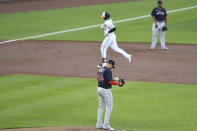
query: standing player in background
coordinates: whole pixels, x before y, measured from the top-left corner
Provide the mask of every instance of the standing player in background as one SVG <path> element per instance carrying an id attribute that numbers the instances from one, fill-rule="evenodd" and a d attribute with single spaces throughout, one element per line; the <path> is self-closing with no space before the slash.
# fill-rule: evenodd
<path id="1" fill-rule="evenodd" d="M 157 37 L 159 31 L 160 33 L 160 39 L 161 45 L 161 49 L 167 50 L 168 49 L 165 44 L 165 31 L 167 31 L 167 14 L 165 8 L 163 8 L 163 4 L 162 0 L 158 0 L 158 7 L 154 8 L 151 15 L 153 19 L 153 24 L 152 29 L 153 33 L 152 40 L 152 44 L 150 48 L 151 49 L 155 49 L 156 47 L 157 41 Z"/>
<path id="2" fill-rule="evenodd" d="M 103 41 L 100 49 L 102 57 L 102 62 L 99 66 L 99 67 L 103 65 L 102 64 L 106 62 L 107 52 L 108 47 L 110 47 L 116 52 L 122 54 L 127 60 L 128 58 L 128 60 L 130 64 L 132 60 L 131 59 L 132 55 L 129 54 L 125 52 L 125 51 L 118 47 L 116 39 L 116 36 L 114 32 L 116 29 L 113 23 L 112 19 L 110 19 L 110 14 L 107 12 L 103 12 L 101 16 L 105 21 L 103 25 L 101 25 L 101 28 L 104 28 L 104 32 L 105 38 Z"/>
<path id="3" fill-rule="evenodd" d="M 124 79 L 116 78 L 115 77 L 113 81 L 112 74 L 111 68 L 115 68 L 115 62 L 112 60 L 108 60 L 108 61 L 105 66 L 103 66 L 100 68 L 98 74 L 97 72 L 98 87 L 97 91 L 99 99 L 99 105 L 97 118 L 97 122 L 96 127 L 97 129 L 114 130 L 114 129 L 110 127 L 109 123 L 111 111 L 112 111 L 113 103 L 113 98 L 111 90 L 113 84 L 114 85 L 119 85 L 121 88 L 125 83 Z M 105 107 L 106 107 L 106 111 L 105 115 L 104 124 L 102 124 L 102 118 L 103 112 Z M 116 82 L 117 81 L 119 82 Z"/>

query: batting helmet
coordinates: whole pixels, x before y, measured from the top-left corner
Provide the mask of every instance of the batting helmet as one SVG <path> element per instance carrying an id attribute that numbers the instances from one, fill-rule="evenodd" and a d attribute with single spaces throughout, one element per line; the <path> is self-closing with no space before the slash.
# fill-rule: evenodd
<path id="1" fill-rule="evenodd" d="M 109 12 L 103 12 L 101 16 L 102 18 L 106 20 L 110 18 L 110 16 Z"/>

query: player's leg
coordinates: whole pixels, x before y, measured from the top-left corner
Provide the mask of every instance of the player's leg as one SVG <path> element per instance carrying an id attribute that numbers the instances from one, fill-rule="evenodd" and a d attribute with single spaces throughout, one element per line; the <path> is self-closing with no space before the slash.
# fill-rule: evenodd
<path id="1" fill-rule="evenodd" d="M 110 89 L 106 89 L 105 91 L 105 95 L 104 96 L 106 109 L 105 116 L 104 124 L 103 125 L 103 129 L 107 129 L 112 130 L 114 129 L 110 127 L 109 122 L 111 113 L 113 106 L 113 97 Z"/>
<path id="2" fill-rule="evenodd" d="M 153 34 L 152 35 L 152 43 L 150 49 L 155 49 L 156 47 L 157 42 L 158 28 L 156 28 L 154 23 L 153 22 L 152 30 Z"/>
<path id="3" fill-rule="evenodd" d="M 102 128 L 102 117 L 105 105 L 104 98 L 102 95 L 102 91 L 103 89 L 99 87 L 98 86 L 97 92 L 99 100 L 99 105 L 97 117 L 97 121 L 96 128 Z"/>
<path id="4" fill-rule="evenodd" d="M 103 41 L 100 49 L 102 58 L 102 63 L 105 63 L 106 62 L 107 54 L 107 50 L 110 45 L 112 40 L 111 39 L 109 35 L 108 37 L 106 37 Z"/>
<path id="5" fill-rule="evenodd" d="M 129 60 L 129 63 L 131 63 L 131 56 L 133 56 L 127 53 L 122 49 L 118 47 L 117 43 L 116 38 L 112 41 L 114 42 L 109 46 L 116 52 L 122 54 L 125 58 Z"/>
<path id="6" fill-rule="evenodd" d="M 161 29 L 160 34 L 160 39 L 161 45 L 161 49 L 165 49 L 163 50 L 167 49 L 166 50 L 168 49 L 165 44 L 165 31 L 162 31 Z"/>

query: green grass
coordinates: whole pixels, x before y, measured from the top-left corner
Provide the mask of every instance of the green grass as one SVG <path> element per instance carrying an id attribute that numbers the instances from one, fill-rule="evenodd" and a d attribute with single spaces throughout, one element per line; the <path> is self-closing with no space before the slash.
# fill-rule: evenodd
<path id="1" fill-rule="evenodd" d="M 95 126 L 96 120 L 96 116 L 98 105 L 98 100 L 96 92 L 97 84 L 95 79 L 75 78 L 70 78 L 47 76 L 26 75 L 18 74 L 16 75 L 11 75 L 0 77 L 0 129 L 11 128 L 31 127 L 50 126 Z M 197 131 L 197 109 L 197 85 L 172 84 L 162 83 L 136 82 L 127 82 L 125 87 L 121 88 L 113 87 L 114 105 L 113 111 L 111 117 L 111 125 L 117 129 L 124 129 L 134 131 Z"/>
<path id="2" fill-rule="evenodd" d="M 113 20 L 117 20 L 134 17 L 150 14 L 152 9 L 156 6 L 156 0 L 144 0 L 142 1 L 132 2 L 111 4 L 69 8 L 51 10 L 37 11 L 19 13 L 7 14 L 0 14 L 0 39 L 14 39 L 29 36 L 69 29 L 103 23 L 103 20 L 100 19 L 100 15 L 103 11 L 107 11 L 111 12 L 112 18 Z M 167 33 L 167 42 L 172 43 L 180 43 L 197 44 L 197 23 L 196 25 L 197 17 L 197 9 L 194 9 L 186 11 L 169 14 L 169 30 Z M 117 28 L 116 32 L 118 37 L 118 41 L 127 42 L 151 42 L 152 29 L 152 21 L 151 17 L 147 18 L 129 22 L 116 24 Z M 38 38 L 38 40 L 60 40 L 95 41 L 103 41 L 103 30 L 99 28 L 94 28 L 85 30 L 60 34 L 42 38 Z M 164 4 L 167 10 L 170 10 L 188 7 L 192 6 L 197 5 L 197 0 L 165 0 Z"/>

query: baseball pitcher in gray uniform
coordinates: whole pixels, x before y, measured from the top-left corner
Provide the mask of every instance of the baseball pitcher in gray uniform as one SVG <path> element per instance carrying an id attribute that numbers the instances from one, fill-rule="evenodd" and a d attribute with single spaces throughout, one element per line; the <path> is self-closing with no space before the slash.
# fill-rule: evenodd
<path id="1" fill-rule="evenodd" d="M 103 66 L 100 68 L 98 74 L 97 72 L 98 87 L 97 91 L 99 100 L 99 105 L 97 118 L 97 122 L 96 127 L 97 129 L 114 130 L 111 126 L 110 128 L 109 119 L 110 121 L 110 115 L 112 110 L 113 104 L 113 98 L 111 90 L 113 84 L 114 85 L 119 85 L 121 88 L 125 83 L 124 79 L 119 78 L 117 77 L 113 79 L 112 77 L 112 73 L 111 69 L 114 68 L 115 68 L 115 62 L 113 60 L 109 60 L 106 64 L 107 65 Z M 104 122 L 102 125 L 102 118 L 103 112 L 105 107 L 106 107 L 106 110 Z"/>

